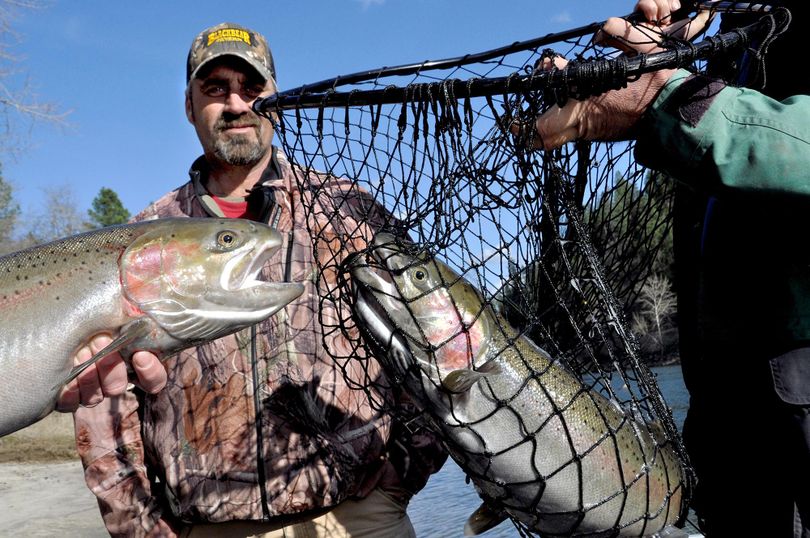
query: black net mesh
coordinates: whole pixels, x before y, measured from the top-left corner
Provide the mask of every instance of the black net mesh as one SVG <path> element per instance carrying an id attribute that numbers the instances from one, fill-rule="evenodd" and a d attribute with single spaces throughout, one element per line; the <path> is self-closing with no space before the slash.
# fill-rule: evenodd
<path id="1" fill-rule="evenodd" d="M 321 270 L 322 312 L 354 311 L 353 318 L 321 317 L 327 334 L 351 335 L 353 348 L 329 351 L 340 364 L 350 365 L 358 347 L 372 346 L 391 380 L 369 379 L 368 389 L 376 403 L 411 429 L 425 427 L 437 431 L 490 508 L 479 520 L 509 516 L 521 532 L 548 535 L 649 534 L 679 521 L 686 513 L 693 478 L 676 425 L 628 325 L 642 286 L 651 274 L 660 244 L 667 239 L 672 198 L 672 181 L 635 164 L 632 143 L 575 143 L 550 152 L 528 150 L 531 130 L 510 128 L 527 122 L 556 102 L 618 87 L 644 71 L 678 66 L 701 71 L 706 58 L 757 46 L 775 34 L 779 21 L 772 12 L 754 26 L 693 44 L 646 33 L 664 52 L 627 58 L 592 42 L 598 24 L 464 58 L 360 73 L 292 90 L 259 104 L 264 114 L 273 115 L 283 148 L 297 168 L 301 187 L 319 201 L 306 208 Z M 538 60 L 557 54 L 575 61 L 566 70 L 537 71 Z M 338 221 L 344 234 L 319 238 L 323 222 Z M 399 396 L 390 401 L 378 398 L 374 383 Z"/>

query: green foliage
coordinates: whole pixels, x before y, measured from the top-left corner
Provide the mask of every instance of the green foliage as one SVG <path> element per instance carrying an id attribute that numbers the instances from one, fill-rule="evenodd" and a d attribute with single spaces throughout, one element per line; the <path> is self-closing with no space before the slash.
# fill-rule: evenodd
<path id="1" fill-rule="evenodd" d="M 20 211 L 19 205 L 14 201 L 12 186 L 0 176 L 0 242 L 6 243 L 12 238 Z"/>
<path id="2" fill-rule="evenodd" d="M 623 318 L 638 320 L 634 327 L 649 332 L 651 353 L 644 355 L 653 360 L 662 360 L 669 351 L 676 333 L 674 329 L 674 300 L 668 284 L 672 281 L 673 250 L 672 246 L 671 217 L 674 184 L 671 179 L 656 173 L 648 173 L 644 180 L 631 182 L 620 176 L 615 177 L 611 187 L 585 203 L 581 214 L 587 239 L 578 237 L 577 230 L 570 223 L 562 225 L 558 215 L 548 213 L 554 210 L 550 205 L 542 216 L 538 229 L 553 228 L 542 234 L 542 256 L 523 266 L 510 265 L 509 278 L 499 296 L 500 310 L 513 326 L 523 331 L 541 346 L 552 340 L 558 343 L 564 351 L 574 351 L 582 336 L 593 330 L 594 319 L 589 314 L 600 302 L 598 298 L 602 292 L 594 271 L 598 270 L 623 309 Z M 592 246 L 592 253 L 598 262 L 594 265 L 587 243 Z M 655 287 L 647 283 L 651 276 L 656 276 Z"/>
<path id="3" fill-rule="evenodd" d="M 602 257 L 610 281 L 614 283 L 613 290 L 625 304 L 633 304 L 632 297 L 638 294 L 642 285 L 650 275 L 662 275 L 672 280 L 672 268 L 674 260 L 671 225 L 671 217 L 673 193 L 673 180 L 657 172 L 648 172 L 641 189 L 620 176 L 616 178 L 614 185 L 593 208 L 586 210 L 585 217 L 597 253 L 605 253 Z"/>
<path id="4" fill-rule="evenodd" d="M 92 203 L 92 208 L 87 211 L 92 223 L 98 227 L 102 227 L 126 223 L 130 217 L 130 213 L 123 205 L 116 192 L 106 187 L 102 187 Z"/>

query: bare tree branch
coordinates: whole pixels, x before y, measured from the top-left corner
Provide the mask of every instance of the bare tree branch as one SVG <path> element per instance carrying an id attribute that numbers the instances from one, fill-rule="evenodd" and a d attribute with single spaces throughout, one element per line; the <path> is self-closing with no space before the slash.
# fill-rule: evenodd
<path id="1" fill-rule="evenodd" d="M 0 122 L 5 128 L 0 135 L 0 151 L 12 155 L 19 152 L 24 145 L 23 141 L 35 124 L 44 122 L 65 125 L 69 111 L 60 111 L 59 107 L 53 103 L 40 101 L 28 77 L 17 78 L 25 71 L 19 67 L 23 59 L 12 52 L 14 47 L 20 43 L 22 37 L 14 28 L 14 23 L 23 12 L 41 10 L 49 6 L 51 2 L 43 0 L 0 0 Z"/>

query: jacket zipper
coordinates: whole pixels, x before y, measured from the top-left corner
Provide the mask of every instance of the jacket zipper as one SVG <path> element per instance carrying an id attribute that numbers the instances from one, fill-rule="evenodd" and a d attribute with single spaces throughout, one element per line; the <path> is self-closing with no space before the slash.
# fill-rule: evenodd
<path id="1" fill-rule="evenodd" d="M 263 422 L 263 414 L 260 393 L 260 382 L 258 368 L 258 360 L 256 344 L 257 333 L 255 324 L 251 329 L 251 335 L 250 358 L 254 390 L 253 397 L 256 432 L 257 458 L 257 471 L 262 509 L 263 519 L 270 520 L 270 514 L 266 484 L 266 480 L 264 456 L 264 442 L 262 430 Z M 289 283 L 291 276 L 291 267 L 293 243 L 293 230 L 287 233 L 287 248 L 285 258 L 284 281 Z M 274 203 L 275 207 L 269 213 L 275 213 L 274 218 L 269 218 L 268 223 L 272 228 L 277 228 L 281 213 L 281 207 Z"/>
<path id="2" fill-rule="evenodd" d="M 260 493 L 263 518 L 269 521 L 270 515 L 267 501 L 266 478 L 264 464 L 264 453 L 262 428 L 263 424 L 263 416 L 260 397 L 257 352 L 256 347 L 256 340 L 257 334 L 255 324 L 251 328 L 251 343 L 250 350 L 252 374 L 254 391 L 253 390 L 255 425 L 256 429 L 257 461 L 257 471 Z"/>
<path id="3" fill-rule="evenodd" d="M 263 422 L 263 413 L 260 392 L 260 381 L 258 369 L 258 360 L 256 344 L 257 333 L 255 324 L 251 328 L 251 336 L 250 357 L 254 391 L 253 393 L 256 434 L 257 462 L 256 462 L 263 519 L 270 520 L 270 514 L 266 484 L 266 479 L 264 455 Z M 276 227 L 280 218 L 281 210 L 279 204 L 275 204 L 269 212 L 271 217 L 275 211 L 275 218 L 270 218 L 266 221 L 272 227 Z M 288 277 L 288 269 L 285 267 L 285 281 Z M 288 261 L 291 244 L 288 240 Z"/>

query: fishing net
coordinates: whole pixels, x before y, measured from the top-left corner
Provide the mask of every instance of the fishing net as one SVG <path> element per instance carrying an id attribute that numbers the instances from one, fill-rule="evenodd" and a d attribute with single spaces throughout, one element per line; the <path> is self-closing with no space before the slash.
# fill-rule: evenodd
<path id="1" fill-rule="evenodd" d="M 463 416 L 463 400 L 443 387 L 442 374 L 421 380 L 424 391 L 444 392 L 454 428 L 476 439 L 468 445 L 447 436 L 425 405 L 405 405 L 406 401 L 426 402 L 397 372 L 367 381 L 371 400 L 409 429 L 435 428 L 493 511 L 507 514 L 522 534 L 599 535 L 648 532 L 662 520 L 676 521 L 686 514 L 693 477 L 673 418 L 628 321 L 639 312 L 639 295 L 655 268 L 659 250 L 669 237 L 673 181 L 634 162 L 632 143 L 574 143 L 550 152 L 530 150 L 532 129 L 519 129 L 553 104 L 621 87 L 640 74 L 668 66 L 704 71 L 706 59 L 748 51 L 756 58 L 785 21 L 783 10 L 747 5 L 763 14 L 755 25 L 691 43 L 645 32 L 664 52 L 628 57 L 593 42 L 599 23 L 461 58 L 367 71 L 293 89 L 260 102 L 255 109 L 274 120 L 283 149 L 296 166 L 302 189 L 334 188 L 336 181 L 349 196 L 367 200 L 368 215 L 353 215 L 362 225 L 340 236 L 319 237 L 321 225 L 310 229 L 320 266 L 321 311 L 344 312 L 355 307 L 345 253 L 358 250 L 357 236 L 368 236 L 367 220 L 403 239 L 402 249 L 439 259 L 479 291 L 481 302 L 470 322 L 432 347 L 403 336 L 410 348 L 426 349 L 427 357 L 458 337 L 471 342 L 474 322 L 488 316 L 501 323 L 498 354 L 520 364 L 528 380 L 508 394 L 486 375 L 479 382 L 478 396 L 496 402 L 477 424 Z M 357 349 L 368 345 L 358 330 L 356 318 L 322 319 L 327 339 L 338 333 L 351 337 L 353 349 L 330 350 L 338 364 L 350 365 Z M 617 461 L 616 486 L 595 494 L 588 486 L 595 455 Z M 306 207 L 314 224 L 345 218 L 346 198 L 332 196 L 331 205 Z M 553 463 L 544 462 L 542 440 L 556 427 L 569 446 L 565 457 Z M 493 418 L 520 432 L 513 446 L 502 447 L 486 433 L 484 422 Z M 551 415 L 539 423 L 523 405 L 526 391 L 537 391 L 551 403 Z M 534 454 L 514 461 L 521 477 L 498 475 L 499 456 L 522 454 L 517 447 L 529 443 Z M 578 381 L 564 397 L 549 393 L 547 381 L 560 368 Z M 572 434 L 580 407 L 593 411 L 591 445 Z M 535 362 L 519 341 L 529 339 L 552 357 L 552 364 Z M 567 508 L 555 500 L 555 487 L 566 476 L 574 499 Z M 572 61 L 566 69 L 538 70 L 540 62 L 559 54 Z M 622 467 L 627 434 L 643 465 Z M 457 282 L 445 276 L 437 286 L 452 290 Z M 376 342 L 376 353 L 387 353 L 386 343 Z M 327 280 L 321 275 L 337 273 L 344 278 Z M 636 502 L 643 506 L 635 512 L 627 507 Z M 602 472 L 609 473 L 613 463 L 604 463 Z M 420 376 L 416 365 L 406 375 Z M 418 307 L 405 299 L 403 309 Z M 403 398 L 378 397 L 393 392 Z"/>

